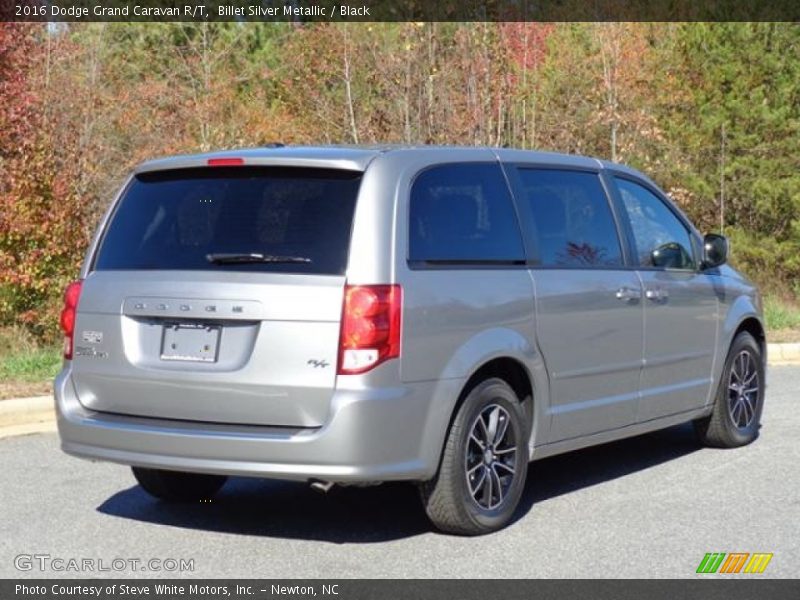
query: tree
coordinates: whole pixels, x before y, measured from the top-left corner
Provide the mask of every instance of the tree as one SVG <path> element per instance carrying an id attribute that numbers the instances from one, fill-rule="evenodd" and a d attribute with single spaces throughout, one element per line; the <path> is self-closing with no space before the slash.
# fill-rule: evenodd
<path id="1" fill-rule="evenodd" d="M 67 279 L 73 275 L 88 240 L 84 207 L 79 197 L 73 193 L 70 171 L 60 171 L 52 158 L 41 91 L 47 64 L 42 37 L 47 34 L 42 26 L 0 24 L 1 119 L 0 134 L 3 179 L 0 188 L 0 322 L 25 324 L 41 335 L 52 338 L 57 335 L 55 325 L 60 294 Z"/>
<path id="2" fill-rule="evenodd" d="M 685 25 L 679 31 L 677 51 L 679 75 L 688 94 L 683 102 L 673 104 L 663 118 L 671 141 L 682 153 L 680 176 L 691 198 L 687 208 L 703 227 L 710 229 L 719 227 L 720 175 L 725 187 L 725 231 L 734 238 L 733 256 L 749 272 L 772 287 L 792 287 L 800 277 L 800 162 L 800 29 L 790 23 L 756 23 L 746 24 L 714 23 Z M 720 174 L 723 128 L 725 153 L 724 167 Z"/>

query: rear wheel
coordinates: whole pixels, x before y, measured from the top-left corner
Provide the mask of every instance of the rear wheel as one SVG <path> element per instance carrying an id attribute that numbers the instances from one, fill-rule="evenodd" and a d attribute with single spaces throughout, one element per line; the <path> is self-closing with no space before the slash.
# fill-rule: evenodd
<path id="1" fill-rule="evenodd" d="M 701 441 L 709 446 L 727 448 L 742 446 L 751 442 L 757 437 L 763 405 L 765 384 L 763 356 L 759 344 L 751 334 L 743 331 L 734 339 L 724 366 L 712 413 L 709 417 L 695 421 L 695 428 Z"/>
<path id="2" fill-rule="evenodd" d="M 437 475 L 434 479 L 421 485 L 421 494 L 428 516 L 435 526 L 442 531 L 463 535 L 479 535 L 500 529 L 510 521 L 517 506 L 524 487 L 528 464 L 525 420 L 518 398 L 508 384 L 501 379 L 493 378 L 481 383 L 471 390 L 456 415 L 448 435 Z"/>
<path id="3" fill-rule="evenodd" d="M 133 474 L 140 486 L 151 495 L 162 500 L 173 502 L 194 502 L 210 498 L 220 490 L 227 480 L 225 476 L 169 471 L 137 467 L 132 467 Z"/>

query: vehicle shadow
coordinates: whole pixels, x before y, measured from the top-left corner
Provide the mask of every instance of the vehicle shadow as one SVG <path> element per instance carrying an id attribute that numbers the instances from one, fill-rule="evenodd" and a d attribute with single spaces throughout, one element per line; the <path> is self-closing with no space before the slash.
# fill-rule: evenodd
<path id="1" fill-rule="evenodd" d="M 351 487 L 335 488 L 325 495 L 312 490 L 304 483 L 233 477 L 211 502 L 172 505 L 153 499 L 137 486 L 118 492 L 107 499 L 96 509 L 103 514 L 144 522 L 225 533 L 324 541 L 332 543 L 375 543 L 416 536 L 432 530 L 419 500 L 416 487 L 410 484 L 392 483 L 366 488 Z M 529 467 L 528 482 L 514 520 L 520 520 L 539 502 L 631 474 L 687 455 L 700 449 L 689 424 L 657 432 L 537 461 Z"/>
<path id="2" fill-rule="evenodd" d="M 666 429 L 643 435 L 559 455 L 534 462 L 529 466 L 527 484 L 513 521 L 521 519 L 539 502 L 543 501 L 632 474 L 672 460 L 679 459 L 702 449 L 690 422 Z"/>

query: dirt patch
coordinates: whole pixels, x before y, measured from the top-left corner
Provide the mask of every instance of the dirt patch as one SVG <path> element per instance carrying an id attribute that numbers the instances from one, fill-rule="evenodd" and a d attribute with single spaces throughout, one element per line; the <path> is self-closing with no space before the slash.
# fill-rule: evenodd
<path id="1" fill-rule="evenodd" d="M 53 390 L 53 384 L 52 380 L 47 380 L 43 381 L 32 382 L 20 381 L 0 381 L 0 401 L 12 398 L 19 398 L 37 396 L 51 395 Z"/>

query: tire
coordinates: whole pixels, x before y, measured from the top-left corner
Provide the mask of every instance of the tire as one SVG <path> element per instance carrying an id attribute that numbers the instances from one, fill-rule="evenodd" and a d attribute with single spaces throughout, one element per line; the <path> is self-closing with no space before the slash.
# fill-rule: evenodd
<path id="1" fill-rule="evenodd" d="M 502 528 L 511 520 L 524 488 L 528 465 L 527 430 L 523 409 L 515 393 L 504 380 L 493 378 L 482 382 L 470 391 L 456 414 L 447 437 L 438 472 L 435 478 L 420 485 L 420 490 L 426 513 L 435 527 L 444 532 L 468 536 L 485 534 Z M 494 428 L 494 438 L 489 437 Z"/>
<path id="2" fill-rule="evenodd" d="M 746 445 L 756 439 L 759 430 L 765 390 L 765 370 L 763 356 L 760 346 L 753 336 L 746 332 L 741 332 L 735 338 L 731 346 L 723 369 L 711 416 L 694 421 L 695 430 L 701 442 L 711 447 L 730 448 Z"/>
<path id="3" fill-rule="evenodd" d="M 140 486 L 150 495 L 162 500 L 170 502 L 195 502 L 210 498 L 218 492 L 228 479 L 224 476 L 169 471 L 137 467 L 132 467 L 133 474 Z"/>

